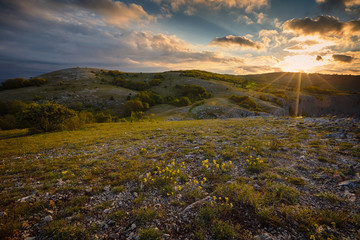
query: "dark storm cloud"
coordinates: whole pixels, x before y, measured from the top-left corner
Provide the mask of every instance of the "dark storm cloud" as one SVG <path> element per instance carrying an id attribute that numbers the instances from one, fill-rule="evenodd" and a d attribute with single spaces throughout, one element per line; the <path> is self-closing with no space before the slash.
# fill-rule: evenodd
<path id="1" fill-rule="evenodd" d="M 241 36 L 235 36 L 229 35 L 229 36 L 218 38 L 213 39 L 210 45 L 214 45 L 225 46 L 225 47 L 237 45 L 237 46 L 244 47 L 259 49 L 263 48 L 262 47 L 260 44 L 253 41 L 245 37 Z"/>
<path id="2" fill-rule="evenodd" d="M 319 54 L 318 56 L 317 54 L 316 61 L 322 61 L 323 59 Z"/>
<path id="3" fill-rule="evenodd" d="M 293 19 L 289 20 L 284 23 L 284 28 L 285 30 L 289 30 L 306 34 L 312 34 L 317 33 L 322 35 L 331 32 L 341 32 L 344 26 L 344 23 L 340 22 L 337 18 L 330 16 L 319 16 L 314 19 L 314 20 L 310 18 L 298 19 Z"/>
<path id="4" fill-rule="evenodd" d="M 319 16 L 314 19 L 309 18 L 299 19 L 293 19 L 289 20 L 284 23 L 283 28 L 286 31 L 295 32 L 293 33 L 300 34 L 311 35 L 315 34 L 324 35 L 337 34 L 341 34 L 345 32 L 349 34 L 354 34 L 360 31 L 360 20 L 356 20 L 347 22 L 341 22 L 338 18 L 331 16 Z"/>
<path id="5" fill-rule="evenodd" d="M 344 10 L 344 9 L 360 5 L 359 1 L 355 0 L 317 0 L 321 9 L 328 12 L 335 10 Z M 358 7 L 357 9 L 359 9 Z"/>
<path id="6" fill-rule="evenodd" d="M 345 7 L 345 1 L 347 0 L 327 0 L 323 1 L 316 1 L 319 2 L 319 6 L 325 11 L 331 11 L 335 9 L 344 9 Z"/>
<path id="7" fill-rule="evenodd" d="M 353 60 L 353 57 L 346 55 L 342 55 L 338 54 L 340 55 L 334 55 L 332 56 L 335 61 L 339 61 L 349 63 Z"/>

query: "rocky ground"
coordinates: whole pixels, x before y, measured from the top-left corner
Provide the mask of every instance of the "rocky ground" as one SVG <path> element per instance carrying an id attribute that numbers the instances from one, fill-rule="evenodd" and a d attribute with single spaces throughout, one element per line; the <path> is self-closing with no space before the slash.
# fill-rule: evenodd
<path id="1" fill-rule="evenodd" d="M 0 142 L 2 164 L 0 168 L 0 238 L 5 239 L 215 239 L 360 239 L 360 171 L 359 120 L 350 118 L 298 118 L 250 117 L 241 119 L 97 124 L 78 131 L 22 136 L 21 132 L 2 132 Z"/>

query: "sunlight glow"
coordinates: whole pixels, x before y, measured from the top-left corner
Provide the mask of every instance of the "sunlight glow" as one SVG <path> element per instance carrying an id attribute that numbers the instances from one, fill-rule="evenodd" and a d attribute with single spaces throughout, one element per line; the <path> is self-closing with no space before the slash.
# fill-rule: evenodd
<path id="1" fill-rule="evenodd" d="M 279 66 L 283 71 L 290 72 L 307 72 L 311 71 L 314 67 L 316 67 L 324 65 L 324 61 L 317 61 L 315 56 L 305 55 L 297 55 L 293 56 L 286 56 L 283 61 L 279 64 Z"/>

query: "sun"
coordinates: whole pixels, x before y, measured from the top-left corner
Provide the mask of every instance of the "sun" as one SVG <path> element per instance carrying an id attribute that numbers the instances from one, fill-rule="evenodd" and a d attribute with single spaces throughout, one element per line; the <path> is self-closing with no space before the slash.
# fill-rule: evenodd
<path id="1" fill-rule="evenodd" d="M 315 57 L 310 55 L 296 55 L 292 56 L 285 56 L 284 61 L 280 62 L 280 67 L 283 71 L 290 72 L 311 72 L 312 69 L 318 66 L 324 65 L 323 61 L 317 61 Z"/>

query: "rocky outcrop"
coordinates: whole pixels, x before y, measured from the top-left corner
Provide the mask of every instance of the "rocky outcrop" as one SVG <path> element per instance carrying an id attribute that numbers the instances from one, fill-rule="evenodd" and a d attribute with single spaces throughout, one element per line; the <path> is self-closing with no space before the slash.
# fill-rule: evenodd
<path id="1" fill-rule="evenodd" d="M 353 95 L 345 95 L 323 96 L 301 96 L 299 106 L 299 114 L 305 116 L 310 116 L 315 117 L 327 115 L 346 116 L 360 117 L 360 94 L 355 94 Z M 290 112 L 294 112 L 295 107 L 295 103 L 293 102 L 289 105 Z"/>
<path id="2" fill-rule="evenodd" d="M 211 105 L 203 104 L 205 105 L 198 106 L 192 109 L 189 113 L 190 116 L 196 119 L 214 119 L 221 118 L 219 119 L 234 118 L 238 118 L 243 117 L 254 116 L 255 114 L 254 112 L 250 111 L 244 109 L 227 107 L 228 106 Z"/>

